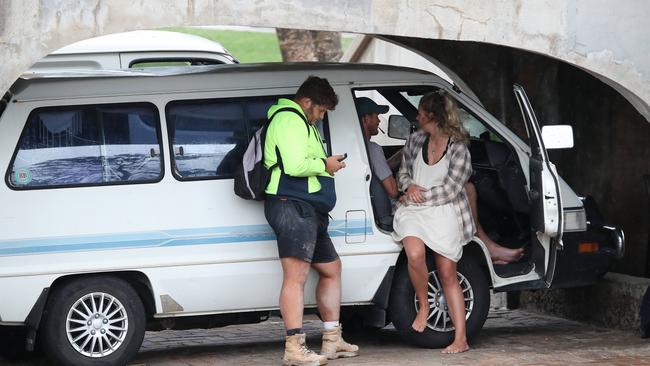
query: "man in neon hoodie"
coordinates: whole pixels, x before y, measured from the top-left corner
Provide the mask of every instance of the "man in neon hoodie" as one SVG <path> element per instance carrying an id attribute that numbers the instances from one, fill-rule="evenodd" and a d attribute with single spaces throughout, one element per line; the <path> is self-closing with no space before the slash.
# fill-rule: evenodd
<path id="1" fill-rule="evenodd" d="M 268 110 L 269 125 L 266 136 L 264 150 L 264 166 L 272 169 L 269 183 L 266 189 L 265 216 L 276 235 L 279 255 L 283 270 L 283 283 L 280 295 L 280 310 L 286 327 L 286 338 L 283 362 L 287 365 L 325 365 L 328 359 L 358 356 L 358 347 L 347 343 L 343 340 L 339 320 L 341 293 L 341 262 L 328 233 L 329 213 L 336 203 L 336 195 L 333 175 L 346 166 L 341 155 L 327 157 L 318 129 L 314 125 L 323 118 L 327 110 L 333 110 L 338 103 L 338 97 L 326 79 L 310 76 L 299 88 L 293 100 L 282 98 Z M 306 347 L 302 325 L 304 285 L 311 266 L 320 276 L 316 291 L 317 305 L 324 324 L 321 356 Z"/>

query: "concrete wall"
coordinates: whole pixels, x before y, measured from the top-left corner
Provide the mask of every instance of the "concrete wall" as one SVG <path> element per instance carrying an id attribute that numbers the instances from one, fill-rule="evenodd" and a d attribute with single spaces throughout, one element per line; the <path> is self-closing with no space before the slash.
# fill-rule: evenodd
<path id="1" fill-rule="evenodd" d="M 607 0 L 541 0 L 537 1 L 429 0 L 332 0 L 328 1 L 306 0 L 240 0 L 236 1 L 214 0 L 110 0 L 27 0 L 0 2 L 0 54 L 3 64 L 0 74 L 0 90 L 6 90 L 18 76 L 39 58 L 56 49 L 79 40 L 121 31 L 176 25 L 241 25 L 330 30 L 452 40 L 476 41 L 520 48 L 560 59 L 590 71 L 613 87 L 633 104 L 646 118 L 650 118 L 650 45 L 647 41 L 646 21 L 650 12 L 650 2 L 639 0 L 621 0 L 614 4 Z"/>
<path id="2" fill-rule="evenodd" d="M 531 291 L 521 293 L 520 306 L 526 309 L 552 314 L 571 319 L 588 322 L 602 326 L 631 331 L 638 333 L 640 324 L 640 308 L 644 295 L 650 288 L 650 279 L 634 277 L 615 273 L 609 273 L 596 285 L 579 288 Z"/>

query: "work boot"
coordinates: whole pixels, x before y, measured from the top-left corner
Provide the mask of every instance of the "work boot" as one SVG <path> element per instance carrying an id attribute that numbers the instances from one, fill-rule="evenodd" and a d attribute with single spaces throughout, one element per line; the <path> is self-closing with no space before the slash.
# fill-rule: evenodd
<path id="1" fill-rule="evenodd" d="M 340 357 L 356 357 L 359 353 L 359 347 L 345 342 L 342 336 L 342 328 L 340 325 L 335 328 L 330 330 L 323 330 L 322 345 L 321 354 L 329 359 L 336 359 Z"/>
<path id="2" fill-rule="evenodd" d="M 306 334 L 302 333 L 290 336 L 286 336 L 285 347 L 285 351 L 283 359 L 283 365 L 290 366 L 316 366 L 328 364 L 327 358 L 316 353 L 308 349 L 305 342 Z"/>

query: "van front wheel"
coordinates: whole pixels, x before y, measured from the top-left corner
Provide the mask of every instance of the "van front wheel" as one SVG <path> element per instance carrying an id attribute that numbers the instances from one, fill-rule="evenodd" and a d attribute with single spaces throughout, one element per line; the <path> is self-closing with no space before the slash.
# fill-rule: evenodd
<path id="1" fill-rule="evenodd" d="M 389 310 L 394 326 L 405 340 L 417 346 L 431 348 L 441 348 L 450 344 L 453 340 L 455 328 L 451 320 L 446 301 L 432 256 L 428 255 L 427 262 L 429 270 L 429 317 L 427 325 L 423 333 L 415 332 L 411 326 L 415 318 L 419 306 L 410 280 L 406 260 L 397 266 L 391 290 Z M 461 260 L 458 265 L 457 270 L 458 278 L 465 301 L 467 335 L 470 340 L 478 335 L 487 317 L 490 301 L 488 282 L 483 272 L 473 258 L 469 257 Z"/>
<path id="2" fill-rule="evenodd" d="M 46 352 L 61 364 L 68 365 L 123 365 L 135 356 L 143 340 L 145 328 L 145 314 L 143 305 L 137 293 L 126 281 L 112 277 L 96 276 L 73 280 L 54 290 L 48 304 L 44 317 L 41 337 Z"/>

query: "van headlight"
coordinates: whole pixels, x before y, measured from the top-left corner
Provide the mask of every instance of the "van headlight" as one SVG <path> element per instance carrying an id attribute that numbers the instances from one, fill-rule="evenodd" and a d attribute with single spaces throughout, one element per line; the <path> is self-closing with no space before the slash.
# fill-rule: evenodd
<path id="1" fill-rule="evenodd" d="M 563 214 L 564 224 L 564 232 L 586 231 L 587 228 L 586 215 L 584 208 L 579 208 L 581 209 L 564 210 Z"/>

